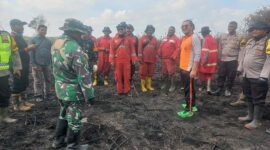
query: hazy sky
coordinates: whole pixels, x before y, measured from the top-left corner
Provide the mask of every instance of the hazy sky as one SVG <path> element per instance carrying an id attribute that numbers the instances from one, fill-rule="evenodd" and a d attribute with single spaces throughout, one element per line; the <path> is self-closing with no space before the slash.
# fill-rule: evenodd
<path id="1" fill-rule="evenodd" d="M 66 18 L 75 18 L 82 21 L 84 23 L 93 27 L 93 35 L 98 36 L 102 34 L 102 30 L 104 26 L 109 26 L 114 34 L 116 29 L 115 27 L 120 21 L 125 21 L 134 25 L 136 35 L 142 34 L 147 24 L 151 24 L 155 26 L 156 29 L 155 36 L 163 36 L 166 34 L 168 27 L 172 25 L 176 27 L 178 36 L 182 33 L 180 27 L 183 20 L 187 19 L 191 19 L 194 21 L 196 28 L 196 32 L 198 32 L 202 26 L 209 26 L 214 33 L 227 31 L 227 25 L 229 21 L 234 20 L 241 24 L 244 17 L 260 8 L 264 6 L 270 6 L 270 0 L 0 0 L 0 28 L 10 31 L 9 23 L 10 19 L 17 18 L 27 22 L 30 22 L 35 16 L 42 15 L 46 18 L 48 27 L 48 36 L 57 36 L 63 33 L 58 28 L 62 26 Z M 34 35 L 35 31 L 26 26 L 25 27 L 25 35 L 31 36 Z"/>

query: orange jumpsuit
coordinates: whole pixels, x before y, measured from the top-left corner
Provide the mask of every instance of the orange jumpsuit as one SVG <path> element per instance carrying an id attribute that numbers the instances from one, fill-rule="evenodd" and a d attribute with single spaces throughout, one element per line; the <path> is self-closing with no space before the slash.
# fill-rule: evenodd
<path id="1" fill-rule="evenodd" d="M 200 75 L 200 79 L 201 81 L 205 81 L 212 78 L 212 75 L 216 72 L 217 66 L 218 53 L 217 49 L 217 45 L 216 41 L 211 35 L 207 35 L 204 39 L 203 41 L 201 54 L 200 63 L 199 71 Z"/>
<path id="2" fill-rule="evenodd" d="M 98 38 L 96 43 L 96 47 L 98 51 L 98 61 L 97 66 L 98 64 L 98 69 L 97 73 L 101 75 L 107 76 L 109 75 L 111 66 L 109 62 L 109 57 L 110 45 L 111 39 L 110 35 L 109 37 L 101 36 L 103 37 Z"/>
<path id="3" fill-rule="evenodd" d="M 137 58 L 136 55 L 135 51 L 135 47 L 130 38 L 126 37 L 120 37 L 117 33 L 116 35 L 111 41 L 109 57 L 109 62 L 115 64 L 115 68 L 114 72 L 116 83 L 117 89 L 117 93 L 120 94 L 125 94 L 129 93 L 131 88 L 130 85 L 130 78 L 131 68 L 130 61 L 132 60 L 133 63 L 135 63 Z"/>
<path id="4" fill-rule="evenodd" d="M 177 50 L 179 47 L 179 39 L 174 35 L 171 37 L 166 37 L 162 40 L 158 51 L 158 55 L 161 57 L 162 61 L 162 74 L 167 75 L 174 75 L 176 71 L 176 61 L 174 59 L 174 55 L 179 51 Z"/>
<path id="5" fill-rule="evenodd" d="M 153 37 L 150 39 L 146 34 L 139 39 L 138 53 L 138 57 L 141 62 L 139 69 L 140 78 L 144 80 L 147 78 L 145 77 L 151 77 L 153 76 L 155 63 L 157 59 L 157 39 L 154 37 Z"/>

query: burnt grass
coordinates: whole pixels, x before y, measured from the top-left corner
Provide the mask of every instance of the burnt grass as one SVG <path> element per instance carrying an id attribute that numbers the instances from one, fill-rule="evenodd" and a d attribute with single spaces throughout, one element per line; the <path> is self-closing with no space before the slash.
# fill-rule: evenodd
<path id="1" fill-rule="evenodd" d="M 191 150 L 195 149 L 210 150 L 265 150 L 270 149 L 270 135 L 266 134 L 265 130 L 270 127 L 270 116 L 269 105 L 270 97 L 268 93 L 262 128 L 255 130 L 248 130 L 242 127 L 245 125 L 237 120 L 238 117 L 246 114 L 246 106 L 234 107 L 229 105 L 230 102 L 236 100 L 241 91 L 239 81 L 237 80 L 233 89 L 233 94 L 230 98 L 210 96 L 202 92 L 197 92 L 197 104 L 199 111 L 192 118 L 186 119 L 180 119 L 176 113 L 182 109 L 180 105 L 184 99 L 183 92 L 180 88 L 181 84 L 179 78 L 176 82 L 177 88 L 175 92 L 169 93 L 165 91 L 158 90 L 151 92 L 143 93 L 139 90 L 141 89 L 137 78 L 134 86 L 137 88 L 132 88 L 132 97 L 115 95 L 114 84 L 108 87 L 100 86 L 96 86 L 96 99 L 95 104 L 90 107 L 87 112 L 88 123 L 85 123 L 81 133 L 81 143 L 85 143 L 90 144 L 91 149 L 102 149 L 106 150 L 113 149 L 139 150 L 178 149 Z M 0 150 L 29 150 L 52 149 L 50 146 L 52 142 L 57 119 L 59 112 L 59 106 L 56 100 L 33 102 L 37 105 L 29 112 L 24 113 L 20 112 L 11 112 L 11 116 L 18 119 L 18 122 L 14 124 L 0 124 Z M 154 88 L 159 89 L 160 85 L 159 77 L 155 77 L 154 82 Z M 30 102 L 33 98 L 33 90 L 31 85 L 28 91 L 28 98 Z"/>

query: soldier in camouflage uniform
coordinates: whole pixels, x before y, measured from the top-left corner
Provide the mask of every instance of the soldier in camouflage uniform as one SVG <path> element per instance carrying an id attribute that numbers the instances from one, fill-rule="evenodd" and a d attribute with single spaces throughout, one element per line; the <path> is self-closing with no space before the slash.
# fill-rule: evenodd
<path id="1" fill-rule="evenodd" d="M 55 80 L 55 88 L 56 94 L 61 106 L 59 119 L 57 124 L 56 129 L 55 139 L 51 147 L 58 148 L 65 146 L 65 137 L 67 144 L 67 149 L 79 149 L 79 140 L 80 132 L 82 125 L 81 118 L 82 120 L 82 112 L 80 107 L 84 105 L 94 99 L 94 90 L 92 86 L 91 78 L 91 74 L 89 71 L 88 58 L 86 53 L 82 51 L 81 47 L 78 42 L 81 41 L 81 37 L 86 31 L 86 27 L 79 21 L 75 19 L 66 19 L 64 26 L 58 29 L 65 31 L 64 32 L 63 36 L 56 40 L 52 48 L 53 73 Z"/>

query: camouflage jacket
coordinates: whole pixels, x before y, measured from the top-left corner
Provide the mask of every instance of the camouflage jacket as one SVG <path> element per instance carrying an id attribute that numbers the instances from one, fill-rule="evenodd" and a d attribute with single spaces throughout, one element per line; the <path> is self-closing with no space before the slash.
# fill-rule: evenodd
<path id="1" fill-rule="evenodd" d="M 55 88 L 57 97 L 61 100 L 66 101 L 81 101 L 83 100 L 88 101 L 94 97 L 94 90 L 92 86 L 91 78 L 91 74 L 89 71 L 89 67 L 87 59 L 87 55 L 83 52 L 81 48 L 77 42 L 66 35 L 63 36 L 56 40 L 52 48 L 53 73 L 55 80 Z"/>

